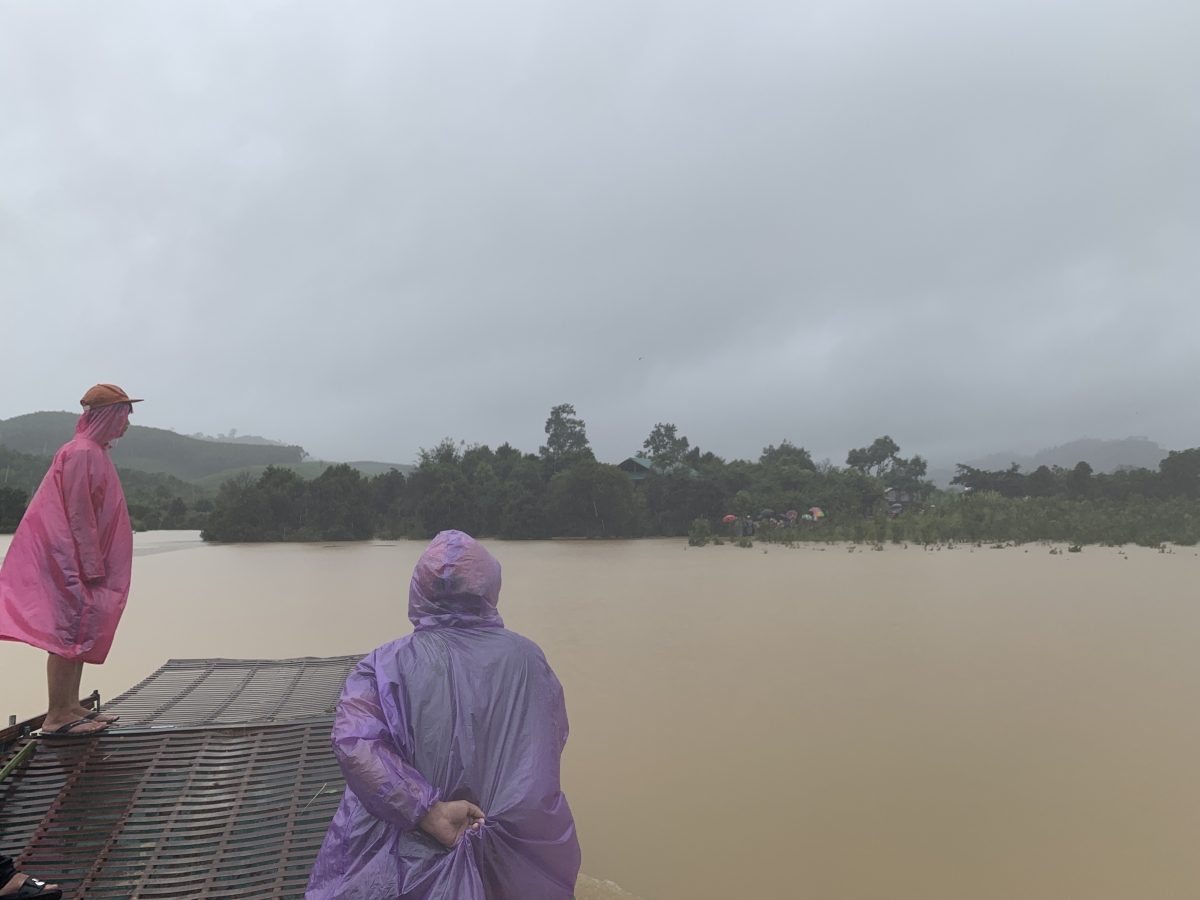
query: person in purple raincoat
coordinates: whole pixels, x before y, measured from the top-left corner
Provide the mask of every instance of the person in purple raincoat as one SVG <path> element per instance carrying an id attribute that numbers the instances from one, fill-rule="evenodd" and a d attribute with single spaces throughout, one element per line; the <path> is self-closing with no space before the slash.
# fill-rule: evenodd
<path id="1" fill-rule="evenodd" d="M 445 530 L 429 544 L 414 570 L 409 592 L 409 614 L 415 633 L 382 646 L 364 658 L 346 681 L 332 730 L 332 745 L 348 785 L 311 872 L 305 900 L 569 900 L 572 896 L 581 858 L 572 815 L 560 785 L 560 757 L 569 732 L 562 688 L 537 644 L 505 628 L 496 608 L 501 584 L 501 564 L 468 534 Z"/>

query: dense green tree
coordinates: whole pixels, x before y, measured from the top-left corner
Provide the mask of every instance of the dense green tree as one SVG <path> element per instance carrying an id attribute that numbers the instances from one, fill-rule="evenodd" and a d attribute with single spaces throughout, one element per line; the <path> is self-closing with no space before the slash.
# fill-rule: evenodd
<path id="1" fill-rule="evenodd" d="M 1193 499 L 1200 497 L 1200 448 L 1194 448 L 1182 451 L 1171 451 L 1166 458 L 1161 461 L 1159 467 L 1163 484 L 1163 495 L 1168 496 L 1181 496 Z"/>
<path id="2" fill-rule="evenodd" d="M 811 457 L 810 453 L 804 448 L 793 445 L 790 441 L 785 439 L 778 447 L 770 445 L 763 449 L 758 462 L 764 465 L 771 465 L 789 462 L 801 468 L 816 471 L 816 466 Z"/>
<path id="3" fill-rule="evenodd" d="M 181 528 L 186 520 L 188 512 L 187 506 L 181 497 L 173 497 L 168 504 L 164 514 L 160 523 L 161 527 L 169 529 L 176 529 Z"/>
<path id="4" fill-rule="evenodd" d="M 638 456 L 652 459 L 655 466 L 664 469 L 685 465 L 689 451 L 689 441 L 687 437 L 678 435 L 676 425 L 669 423 L 657 423 L 643 444 L 643 450 L 638 452 Z"/>
<path id="5" fill-rule="evenodd" d="M 346 464 L 330 466 L 306 485 L 305 527 L 312 529 L 322 541 L 369 540 L 375 534 L 376 516 L 371 502 L 369 482 L 358 470 Z"/>
<path id="6" fill-rule="evenodd" d="M 544 539 L 554 536 L 554 528 L 543 505 L 533 493 L 516 483 L 510 482 L 506 487 L 506 498 L 501 514 L 499 536 L 506 539 Z"/>
<path id="7" fill-rule="evenodd" d="M 243 542 L 326 540 L 363 540 L 374 536 L 377 519 L 369 483 L 356 469 L 344 464 L 330 467 L 310 483 L 286 467 L 268 467 L 259 479 L 241 478 L 224 482 L 201 534 L 204 540 Z"/>
<path id="8" fill-rule="evenodd" d="M 27 506 L 28 495 L 24 490 L 17 488 L 0 487 L 0 533 L 13 533 L 19 524 Z"/>
<path id="9" fill-rule="evenodd" d="M 570 404 L 561 404 L 552 408 L 544 429 L 547 436 L 547 443 L 539 449 L 543 457 L 556 460 L 568 454 L 576 454 L 591 453 L 586 433 L 584 421 L 577 416 L 574 406 Z"/>
<path id="10" fill-rule="evenodd" d="M 850 450 L 847 456 L 846 464 L 866 474 L 882 475 L 883 471 L 896 456 L 901 448 L 888 436 L 886 435 L 875 440 L 869 447 Z"/>
<path id="11" fill-rule="evenodd" d="M 370 483 L 371 504 L 380 521 L 398 521 L 411 515 L 412 511 L 411 507 L 407 502 L 407 480 L 404 473 L 394 468 L 373 478 Z"/>
<path id="12" fill-rule="evenodd" d="M 725 511 L 725 496 L 719 485 L 709 478 L 692 476 L 689 472 L 680 470 L 661 473 L 652 473 L 646 477 L 641 488 L 644 499 L 648 524 L 653 533 L 667 535 L 679 535 L 686 534 L 696 518 L 719 520 Z"/>
<path id="13" fill-rule="evenodd" d="M 981 470 L 962 464 L 958 464 L 956 475 L 952 480 L 952 484 L 960 485 L 972 491 L 993 491 L 1005 497 L 1022 497 L 1028 494 L 1028 477 L 1020 472 L 1020 466 L 1014 462 L 1008 470 L 994 471 Z"/>
<path id="14" fill-rule="evenodd" d="M 928 490 L 933 486 L 923 481 L 927 471 L 927 462 L 917 454 L 907 460 L 899 455 L 900 448 L 891 437 L 886 435 L 875 440 L 870 447 L 851 450 L 847 457 L 847 465 L 857 469 L 865 474 L 872 474 L 884 480 L 888 487 L 915 494 Z"/>
<path id="15" fill-rule="evenodd" d="M 419 454 L 418 467 L 408 480 L 414 495 L 415 513 L 432 535 L 447 529 L 457 529 L 472 533 L 479 533 L 478 512 L 474 504 L 463 463 L 462 444 L 456 445 L 448 438 L 430 450 L 422 449 Z"/>
<path id="16" fill-rule="evenodd" d="M 1081 461 L 1073 468 L 1067 480 L 1068 495 L 1073 499 L 1084 499 L 1092 495 L 1092 481 L 1093 469 L 1087 462 Z"/>
<path id="17" fill-rule="evenodd" d="M 229 542 L 261 542 L 305 538 L 297 535 L 303 514 L 304 481 L 289 469 L 268 467 L 256 482 L 248 476 L 231 479 L 222 484 L 201 534 L 203 540 Z"/>
<path id="18" fill-rule="evenodd" d="M 1043 464 L 1027 476 L 1026 485 L 1027 495 L 1033 497 L 1049 497 L 1058 492 L 1058 480 L 1050 468 Z"/>
<path id="19" fill-rule="evenodd" d="M 870 447 L 851 450 L 847 456 L 847 465 L 865 474 L 872 474 L 884 481 L 887 487 L 917 495 L 932 488 L 931 484 L 923 480 L 927 471 L 927 462 L 918 455 L 905 459 L 899 455 L 900 448 L 891 437 L 886 435 L 875 440 Z"/>
<path id="20" fill-rule="evenodd" d="M 547 488 L 547 511 L 556 533 L 569 536 L 590 537 L 629 536 L 636 533 L 637 527 L 632 483 L 624 472 L 615 466 L 602 464 L 592 460 L 582 460 L 553 476 Z"/>
<path id="21" fill-rule="evenodd" d="M 927 470 L 927 462 L 917 454 L 907 459 L 898 457 L 893 460 L 892 465 L 882 474 L 889 487 L 915 494 L 919 494 L 931 486 L 924 480 Z"/>

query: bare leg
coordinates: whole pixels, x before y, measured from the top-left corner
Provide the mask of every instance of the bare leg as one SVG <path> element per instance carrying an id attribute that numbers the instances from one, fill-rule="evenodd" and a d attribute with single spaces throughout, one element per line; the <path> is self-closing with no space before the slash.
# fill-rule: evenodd
<path id="1" fill-rule="evenodd" d="M 47 673 L 49 700 L 49 709 L 42 728 L 47 731 L 53 731 L 80 718 L 75 712 L 79 705 L 78 692 L 82 674 L 82 662 L 67 659 L 52 653 L 48 656 Z M 105 726 L 101 723 L 89 722 L 70 730 L 72 734 L 82 734 L 100 730 Z"/>
<path id="2" fill-rule="evenodd" d="M 78 661 L 78 667 L 74 679 L 74 685 L 72 695 L 74 699 L 72 711 L 74 719 L 82 718 L 93 713 L 85 708 L 79 703 L 80 689 L 83 668 L 84 664 Z M 117 721 L 120 716 L 110 716 L 101 714 L 94 717 L 94 721 L 104 723 L 111 723 Z"/>

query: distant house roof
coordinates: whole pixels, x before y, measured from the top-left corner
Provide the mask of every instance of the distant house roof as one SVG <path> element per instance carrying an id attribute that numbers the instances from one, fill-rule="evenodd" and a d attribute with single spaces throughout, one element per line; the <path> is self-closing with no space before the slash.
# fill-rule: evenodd
<path id="1" fill-rule="evenodd" d="M 618 468 L 626 472 L 632 481 L 637 481 L 643 480 L 652 469 L 649 459 L 641 457 L 630 457 L 618 464 Z"/>

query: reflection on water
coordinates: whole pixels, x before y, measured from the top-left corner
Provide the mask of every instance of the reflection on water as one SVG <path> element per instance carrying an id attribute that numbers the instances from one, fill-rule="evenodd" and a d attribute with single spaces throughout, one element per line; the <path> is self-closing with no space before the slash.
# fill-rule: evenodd
<path id="1" fill-rule="evenodd" d="M 564 759 L 564 785 L 577 818 L 586 871 L 649 900 L 756 898 L 1087 898 L 1179 897 L 1200 895 L 1200 776 L 1200 718 L 1194 713 L 1200 685 L 1200 605 L 1194 601 L 1200 561 L 1191 551 L 1086 548 L 1082 554 L 1049 555 L 1046 547 L 928 551 L 889 546 L 881 553 L 825 549 L 685 548 L 682 541 L 588 542 L 489 542 L 505 568 L 501 610 L 510 626 L 540 642 L 566 687 L 572 734 Z M 421 544 L 196 546 L 194 533 L 175 534 L 169 550 L 160 535 L 138 535 L 133 597 L 107 665 L 86 669 L 84 685 L 112 697 L 171 657 L 279 657 L 359 653 L 406 632 L 405 594 Z M 3 643 L 0 658 L 6 713 L 30 714 L 44 708 L 43 653 Z M 585 883 L 579 900 L 605 897 L 603 883 Z"/>
<path id="2" fill-rule="evenodd" d="M 575 900 L 638 900 L 634 895 L 630 894 L 611 881 L 594 879 L 585 874 L 581 874 L 576 885 L 575 894 Z"/>

